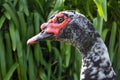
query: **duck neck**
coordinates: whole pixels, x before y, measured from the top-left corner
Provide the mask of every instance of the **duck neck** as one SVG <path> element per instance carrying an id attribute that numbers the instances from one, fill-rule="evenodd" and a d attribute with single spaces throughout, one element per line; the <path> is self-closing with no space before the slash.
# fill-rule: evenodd
<path id="1" fill-rule="evenodd" d="M 81 76 L 81 80 L 92 80 L 90 79 L 98 80 L 102 80 L 107 79 L 114 80 L 112 79 L 116 80 L 115 77 L 116 77 L 114 72 L 111 66 L 111 65 L 107 49 L 104 43 L 101 38 L 98 38 L 97 40 L 93 45 L 91 49 L 87 52 L 82 54 L 82 63 Z"/>

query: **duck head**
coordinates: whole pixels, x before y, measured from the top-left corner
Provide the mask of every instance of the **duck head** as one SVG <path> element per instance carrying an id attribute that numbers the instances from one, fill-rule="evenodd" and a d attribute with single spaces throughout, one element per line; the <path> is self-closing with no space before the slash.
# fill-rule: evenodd
<path id="1" fill-rule="evenodd" d="M 91 22 L 83 15 L 77 12 L 73 11 L 66 10 L 68 11 L 62 11 L 56 14 L 49 19 L 48 22 L 42 24 L 40 28 L 41 30 L 41 32 L 31 38 L 27 41 L 28 44 L 32 44 L 39 41 L 44 40 L 53 40 L 66 42 L 70 43 L 75 46 L 81 49 L 82 52 L 82 49 L 85 50 L 94 44 L 94 43 L 96 39 L 99 35 L 95 30 Z"/>

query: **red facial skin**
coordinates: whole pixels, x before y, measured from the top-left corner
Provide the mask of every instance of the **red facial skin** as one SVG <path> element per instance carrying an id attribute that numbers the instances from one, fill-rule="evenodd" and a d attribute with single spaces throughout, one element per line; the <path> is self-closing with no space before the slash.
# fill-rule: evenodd
<path id="1" fill-rule="evenodd" d="M 41 30 L 47 29 L 45 31 L 48 33 L 53 33 L 55 37 L 57 37 L 59 33 L 59 31 L 67 25 L 71 20 L 71 18 L 70 18 L 65 15 L 61 13 L 60 13 L 56 15 L 46 23 L 43 23 L 41 26 Z M 60 23 L 57 23 L 57 18 L 59 17 L 64 17 L 64 21 Z M 45 27 L 46 27 L 46 28 L 45 29 Z"/>
<path id="2" fill-rule="evenodd" d="M 62 13 L 59 13 L 57 14 L 51 19 L 46 23 L 43 23 L 41 26 L 41 30 L 46 33 L 48 33 L 49 36 L 49 32 L 50 33 L 54 34 L 54 36 L 56 39 L 61 29 L 65 27 L 71 20 L 72 19 L 68 17 Z M 38 41 L 42 38 L 43 39 L 42 37 L 45 37 L 41 34 L 44 34 L 42 32 L 34 36 L 27 41 L 27 44 L 32 44 Z M 60 18 L 62 18 L 60 17 L 65 18 L 60 22 L 58 22 L 57 19 Z"/>

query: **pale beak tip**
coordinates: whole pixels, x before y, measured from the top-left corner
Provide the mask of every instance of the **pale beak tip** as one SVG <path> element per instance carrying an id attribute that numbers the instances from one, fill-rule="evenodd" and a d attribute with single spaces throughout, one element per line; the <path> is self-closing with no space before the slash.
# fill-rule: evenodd
<path id="1" fill-rule="evenodd" d="M 27 45 L 31 44 L 30 38 L 28 41 L 27 39 Z"/>
<path id="2" fill-rule="evenodd" d="M 30 42 L 29 39 L 28 41 L 27 39 L 27 46 Z"/>
<path id="3" fill-rule="evenodd" d="M 28 40 L 27 43 L 28 44 L 32 44 L 36 42 L 36 40 L 32 38 Z"/>

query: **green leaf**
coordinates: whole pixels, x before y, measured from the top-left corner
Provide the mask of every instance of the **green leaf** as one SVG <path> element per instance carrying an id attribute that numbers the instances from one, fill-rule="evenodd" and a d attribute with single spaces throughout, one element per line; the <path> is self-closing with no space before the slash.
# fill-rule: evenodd
<path id="1" fill-rule="evenodd" d="M 30 53 L 29 56 L 28 60 L 29 68 L 29 80 L 36 80 L 36 76 L 34 75 L 36 75 L 34 70 L 35 68 L 34 64 L 35 66 L 32 53 Z"/>
<path id="2" fill-rule="evenodd" d="M 56 10 L 60 8 L 60 7 L 63 2 L 63 0 L 57 0 L 55 4 L 54 10 L 55 9 Z"/>
<path id="3" fill-rule="evenodd" d="M 94 0 L 94 1 L 97 6 L 99 15 L 104 18 L 105 21 L 107 21 L 107 7 L 106 3 L 107 5 L 106 0 Z"/>
<path id="4" fill-rule="evenodd" d="M 116 72 L 120 74 L 119 70 L 120 68 L 120 45 L 118 48 L 118 50 L 116 58 L 117 62 L 116 60 L 117 64 L 117 67 Z M 119 46 L 120 44 L 120 36 L 118 40 L 119 41 L 118 44 Z M 119 31 L 119 37 L 120 35 L 120 29 Z M 120 76 L 119 77 L 120 79 Z"/>
<path id="5" fill-rule="evenodd" d="M 16 32 L 15 27 L 13 23 L 13 22 L 10 21 L 9 28 L 10 35 L 12 42 L 12 48 L 14 52 L 16 49 L 16 44 L 17 46 L 16 41 Z"/>
<path id="6" fill-rule="evenodd" d="M 52 50 L 52 45 L 50 40 L 48 40 L 46 41 L 49 52 L 53 51 Z"/>
<path id="7" fill-rule="evenodd" d="M 43 54 L 41 53 L 40 52 L 40 48 L 39 44 L 36 44 L 34 47 L 34 54 L 37 65 L 38 67 L 41 59 L 40 58 L 40 54 Z"/>
<path id="8" fill-rule="evenodd" d="M 55 54 L 55 56 L 58 61 L 59 66 L 57 74 L 59 75 L 57 76 L 61 76 L 62 74 L 62 57 L 60 56 L 60 52 L 59 51 L 56 47 L 52 47 Z M 59 77 L 58 80 L 61 80 L 61 77 Z"/>
<path id="9" fill-rule="evenodd" d="M 21 59 L 19 58 L 23 58 L 23 51 L 22 44 L 20 38 L 19 31 L 17 29 L 15 33 L 16 35 L 16 37 L 17 49 L 18 58 Z"/>
<path id="10" fill-rule="evenodd" d="M 71 53 L 70 55 L 71 51 L 71 45 L 66 45 L 66 49 L 65 54 L 66 63 L 65 66 L 68 67 L 69 65 L 70 59 Z"/>
<path id="11" fill-rule="evenodd" d="M 40 30 L 40 23 L 38 22 L 40 22 L 39 18 L 40 18 L 39 14 L 36 12 L 34 12 L 34 19 L 35 29 L 35 33 L 38 34 Z"/>
<path id="12" fill-rule="evenodd" d="M 5 48 L 2 36 L 2 32 L 0 30 L 0 65 L 1 71 L 0 72 L 2 77 L 4 77 L 5 76 L 7 71 L 6 70 L 6 66 L 5 53 Z"/>
<path id="13" fill-rule="evenodd" d="M 53 15 L 57 13 L 59 11 L 57 10 L 52 10 L 49 14 L 47 18 L 48 19 Z"/>
<path id="14" fill-rule="evenodd" d="M 5 20 L 6 19 L 4 15 L 0 18 L 0 30 L 1 28 L 2 27 Z"/>
<path id="15" fill-rule="evenodd" d="M 17 62 L 13 64 L 5 76 L 3 80 L 10 80 L 10 79 L 12 76 L 14 72 L 17 68 L 19 66 L 18 62 Z"/>
<path id="16" fill-rule="evenodd" d="M 28 7 L 26 0 L 20 0 L 19 3 L 19 11 L 23 12 L 27 15 L 25 16 L 29 16 L 29 12 Z"/>
<path id="17" fill-rule="evenodd" d="M 51 70 L 51 61 L 50 61 L 47 66 L 47 80 L 50 80 Z"/>
<path id="18" fill-rule="evenodd" d="M 101 35 L 102 34 L 103 24 L 103 18 L 99 16 L 98 16 L 93 20 L 93 24 L 96 29 L 99 33 Z"/>
<path id="19" fill-rule="evenodd" d="M 116 22 L 113 22 L 111 32 L 110 39 L 109 50 L 111 62 L 113 62 L 114 55 L 115 55 L 114 51 L 114 47 L 116 38 L 116 34 L 117 26 Z"/>
<path id="20" fill-rule="evenodd" d="M 10 14 L 6 11 L 5 10 L 4 14 L 7 19 L 10 20 L 11 18 Z"/>
<path id="21" fill-rule="evenodd" d="M 25 62 L 23 54 L 24 54 L 24 48 L 22 46 L 22 42 L 21 42 L 19 33 L 18 28 L 15 33 L 16 33 L 16 37 L 17 49 L 17 55 L 20 67 L 21 73 L 22 74 L 18 76 L 21 76 L 21 80 L 27 80 L 27 76 L 26 72 L 25 63 L 24 65 Z"/>
<path id="22" fill-rule="evenodd" d="M 8 69 L 12 66 L 13 62 L 13 56 L 12 45 L 10 37 L 9 32 L 4 33 L 5 35 L 5 44 L 6 42 L 5 46 L 7 46 L 6 51 L 6 59 L 7 69 Z"/>
<path id="23" fill-rule="evenodd" d="M 19 21 L 17 20 L 19 20 L 17 16 L 17 14 L 15 10 L 15 9 L 12 4 L 8 3 L 4 3 L 3 6 L 9 14 L 11 17 L 14 23 L 17 28 L 19 27 Z"/>
<path id="24" fill-rule="evenodd" d="M 104 42 L 106 37 L 106 36 L 109 30 L 108 29 L 104 29 L 102 32 L 102 38 Z"/>
<path id="25" fill-rule="evenodd" d="M 40 75 L 39 75 L 41 79 L 42 80 L 47 80 L 47 76 L 44 70 L 45 69 L 40 69 L 40 72 L 39 70 Z"/>
<path id="26" fill-rule="evenodd" d="M 18 12 L 18 14 L 20 25 L 20 29 L 19 27 L 20 30 L 19 31 L 21 36 L 21 40 L 25 45 L 26 41 L 27 40 L 25 40 L 27 35 L 24 35 L 28 32 L 26 32 L 27 28 L 25 18 L 23 13 L 22 12 Z"/>
<path id="27" fill-rule="evenodd" d="M 76 73 L 73 73 L 74 79 L 75 80 L 79 80 Z"/>

